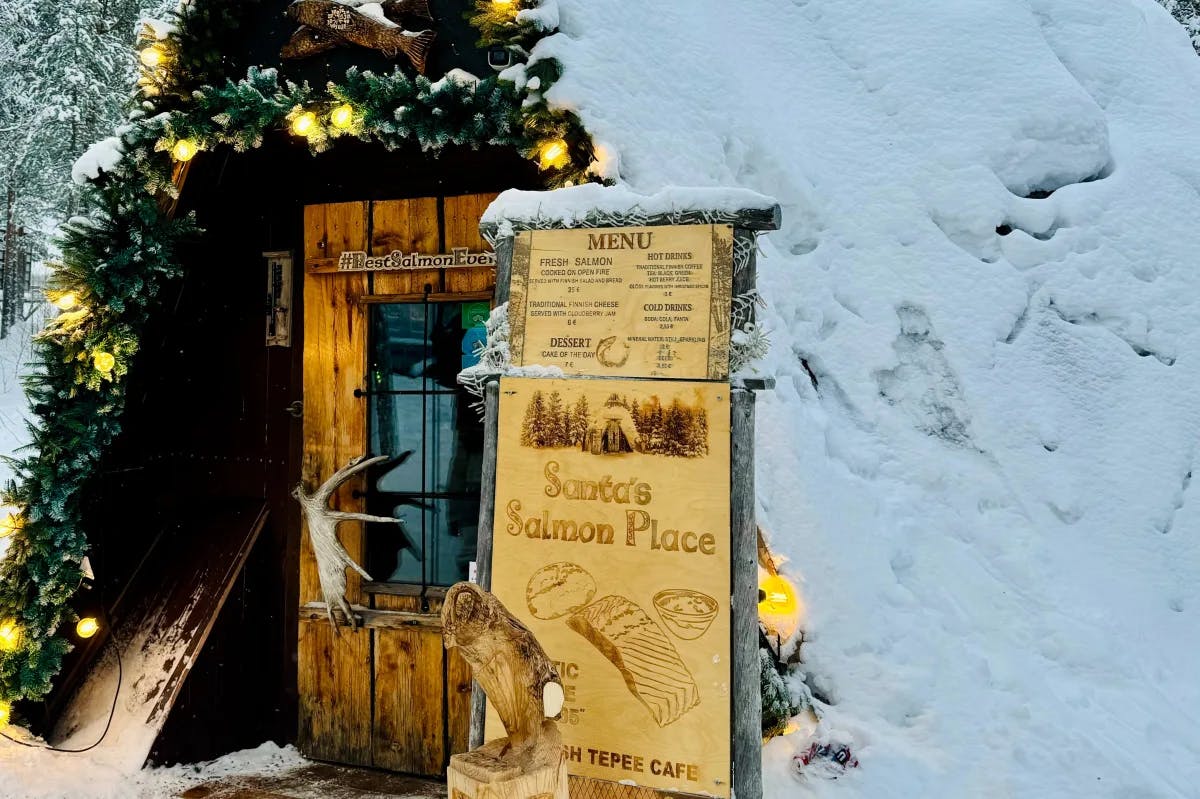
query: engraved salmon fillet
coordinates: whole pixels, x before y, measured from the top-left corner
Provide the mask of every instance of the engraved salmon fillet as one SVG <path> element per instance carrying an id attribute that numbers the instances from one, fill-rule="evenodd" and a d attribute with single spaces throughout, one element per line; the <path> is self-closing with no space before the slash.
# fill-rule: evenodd
<path id="1" fill-rule="evenodd" d="M 700 702 L 698 689 L 693 678 L 664 632 L 644 610 L 624 596 L 609 595 L 568 617 L 568 626 L 592 643 L 619 671 L 628 689 L 649 711 L 660 727 L 665 727 L 680 718 Z"/>

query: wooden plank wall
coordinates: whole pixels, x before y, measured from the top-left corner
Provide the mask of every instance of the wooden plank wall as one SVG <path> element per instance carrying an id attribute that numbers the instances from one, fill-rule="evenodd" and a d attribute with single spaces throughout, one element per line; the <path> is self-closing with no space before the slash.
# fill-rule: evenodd
<path id="1" fill-rule="evenodd" d="M 335 637 L 324 618 L 308 619 L 302 613 L 299 639 L 300 749 L 311 757 L 421 774 L 441 774 L 450 754 L 467 749 L 471 681 L 469 670 L 459 654 L 444 652 L 439 629 L 341 629 Z M 346 461 L 367 451 L 366 399 L 353 397 L 354 388 L 366 388 L 367 301 L 414 301 L 427 292 L 434 295 L 461 294 L 466 298 L 490 297 L 496 277 L 492 268 L 305 275 L 304 429 L 304 479 L 317 485 Z M 452 247 L 486 248 L 478 232 L 478 219 L 496 194 L 308 206 L 305 210 L 305 260 L 335 258 L 348 249 L 380 254 L 396 250 L 426 253 L 448 252 Z M 360 577 L 349 571 L 348 600 L 374 609 L 440 614 L 440 601 L 386 594 L 363 594 Z M 321 600 L 315 562 L 305 534 L 301 558 L 301 603 Z M 338 531 L 347 551 L 361 563 L 365 552 L 363 525 L 343 523 Z M 351 495 L 360 483 L 343 487 L 333 503 L 335 507 L 361 509 L 362 502 Z"/>

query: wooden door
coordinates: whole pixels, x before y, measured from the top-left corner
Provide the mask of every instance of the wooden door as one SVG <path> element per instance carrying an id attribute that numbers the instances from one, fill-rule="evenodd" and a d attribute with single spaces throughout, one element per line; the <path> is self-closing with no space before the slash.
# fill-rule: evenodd
<path id="1" fill-rule="evenodd" d="M 457 654 L 444 652 L 440 626 L 441 590 L 365 582 L 353 571 L 348 572 L 347 600 L 362 609 L 363 627 L 332 629 L 325 616 L 313 553 L 305 532 L 300 559 L 300 614 L 298 647 L 299 747 L 309 757 L 427 775 L 442 775 L 451 752 L 466 751 L 470 698 L 470 672 Z M 345 251 L 442 253 L 459 246 L 481 251 L 485 246 L 478 234 L 478 219 L 495 194 L 306 206 L 304 217 L 304 422 L 302 476 L 311 487 L 321 483 L 348 460 L 368 452 L 367 397 L 368 308 L 373 303 L 491 300 L 495 269 L 488 267 L 369 273 L 321 273 Z M 366 549 L 363 525 L 343 522 L 338 535 L 349 554 L 362 564 Z M 360 479 L 342 487 L 330 504 L 337 509 L 364 510 L 365 482 Z"/>

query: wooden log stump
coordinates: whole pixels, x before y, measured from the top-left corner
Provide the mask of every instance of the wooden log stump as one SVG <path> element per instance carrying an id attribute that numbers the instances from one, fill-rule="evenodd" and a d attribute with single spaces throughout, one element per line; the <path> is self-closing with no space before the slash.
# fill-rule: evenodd
<path id="1" fill-rule="evenodd" d="M 508 766 L 493 753 L 486 751 L 490 745 L 506 743 L 506 738 L 470 752 L 452 755 L 447 772 L 447 785 L 448 799 L 568 799 L 568 783 L 565 758 L 560 760 L 557 766 L 546 766 L 522 774 L 518 768 Z"/>
<path id="2" fill-rule="evenodd" d="M 476 679 L 494 705 L 508 735 L 451 757 L 447 772 L 449 799 L 568 799 L 567 773 L 560 732 L 555 721 L 563 705 L 563 690 L 558 673 L 533 634 L 487 591 L 468 583 L 458 583 L 447 592 L 442 611 L 443 637 L 446 648 L 458 647 Z"/>

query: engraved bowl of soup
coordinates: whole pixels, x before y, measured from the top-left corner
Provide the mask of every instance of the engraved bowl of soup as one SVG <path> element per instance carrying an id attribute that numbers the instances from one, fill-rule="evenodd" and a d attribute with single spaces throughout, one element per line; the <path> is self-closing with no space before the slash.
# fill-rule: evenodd
<path id="1" fill-rule="evenodd" d="M 716 600 L 709 596 L 690 589 L 668 589 L 658 592 L 653 599 L 654 606 L 669 631 L 681 640 L 694 640 L 705 634 L 718 614 L 718 606 Z"/>

